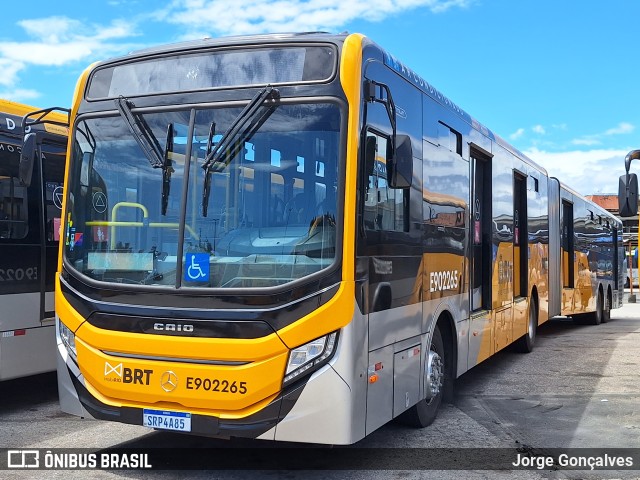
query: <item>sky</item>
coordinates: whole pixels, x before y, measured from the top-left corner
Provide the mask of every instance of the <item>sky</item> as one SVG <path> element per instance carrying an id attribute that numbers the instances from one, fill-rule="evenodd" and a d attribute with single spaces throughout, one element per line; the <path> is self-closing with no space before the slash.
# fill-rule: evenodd
<path id="1" fill-rule="evenodd" d="M 455 102 L 470 115 L 583 195 L 617 193 L 619 176 L 624 173 L 624 156 L 631 150 L 640 148 L 640 64 L 638 57 L 640 39 L 636 33 L 640 2 L 634 0 L 255 0 L 66 0 L 58 2 L 31 0 L 26 8 L 19 2 L 8 2 L 3 7 L 0 34 L 0 97 L 42 108 L 51 106 L 70 107 L 77 78 L 89 64 L 145 47 L 193 39 L 243 34 L 302 31 L 359 32 L 371 38 Z M 640 162 L 633 162 L 630 172 L 640 173 Z"/>

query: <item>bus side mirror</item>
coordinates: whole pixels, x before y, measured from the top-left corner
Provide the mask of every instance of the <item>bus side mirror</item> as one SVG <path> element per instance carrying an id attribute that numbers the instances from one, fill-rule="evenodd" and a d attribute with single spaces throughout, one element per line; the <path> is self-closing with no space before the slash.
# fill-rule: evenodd
<path id="1" fill-rule="evenodd" d="M 631 217 L 636 215 L 638 211 L 638 180 L 636 174 L 628 174 L 620 176 L 619 181 L 619 189 L 618 198 L 620 217 Z"/>
<path id="2" fill-rule="evenodd" d="M 413 159 L 411 139 L 408 135 L 396 135 L 395 142 L 395 154 L 387 166 L 387 180 L 391 188 L 410 188 L 412 183 L 413 175 Z"/>
<path id="3" fill-rule="evenodd" d="M 20 156 L 19 171 L 19 179 L 21 184 L 26 187 L 29 187 L 31 183 L 36 152 L 36 133 L 28 133 L 24 138 Z"/>

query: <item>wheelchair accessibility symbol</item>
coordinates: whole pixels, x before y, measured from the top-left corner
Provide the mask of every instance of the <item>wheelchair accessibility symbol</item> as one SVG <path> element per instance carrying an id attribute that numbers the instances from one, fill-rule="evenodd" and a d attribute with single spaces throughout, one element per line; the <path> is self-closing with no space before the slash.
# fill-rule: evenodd
<path id="1" fill-rule="evenodd" d="M 186 281 L 208 281 L 210 275 L 209 254 L 205 253 L 186 253 L 185 260 L 184 277 Z"/>

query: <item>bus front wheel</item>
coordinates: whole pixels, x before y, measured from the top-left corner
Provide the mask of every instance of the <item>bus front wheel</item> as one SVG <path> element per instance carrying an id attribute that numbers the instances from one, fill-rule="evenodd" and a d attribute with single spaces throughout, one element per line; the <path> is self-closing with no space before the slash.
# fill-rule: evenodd
<path id="1" fill-rule="evenodd" d="M 397 419 L 403 424 L 420 428 L 426 427 L 432 423 L 436 417 L 438 409 L 441 403 L 445 388 L 446 370 L 444 345 L 439 328 L 435 326 L 427 360 L 426 368 L 425 388 L 427 391 L 427 397 L 400 415 Z"/>

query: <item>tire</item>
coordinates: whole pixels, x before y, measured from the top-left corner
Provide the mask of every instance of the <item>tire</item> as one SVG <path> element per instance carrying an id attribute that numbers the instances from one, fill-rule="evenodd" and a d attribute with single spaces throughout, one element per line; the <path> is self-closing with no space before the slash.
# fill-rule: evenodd
<path id="1" fill-rule="evenodd" d="M 535 342 L 538 323 L 538 312 L 537 301 L 533 297 L 530 302 L 528 317 L 528 324 L 527 333 L 519 339 L 517 341 L 515 345 L 516 351 L 523 353 L 529 353 L 533 350 Z"/>
<path id="2" fill-rule="evenodd" d="M 400 423 L 418 428 L 423 428 L 428 426 L 433 422 L 437 415 L 438 410 L 443 398 L 446 385 L 449 382 L 447 373 L 448 367 L 446 360 L 444 345 L 439 328 L 436 326 L 434 329 L 430 350 L 436 353 L 441 358 L 440 379 L 441 381 L 439 391 L 436 395 L 428 401 L 424 399 L 400 415 L 397 419 Z"/>
<path id="3" fill-rule="evenodd" d="M 602 290 L 599 289 L 598 291 L 596 303 L 596 311 L 588 315 L 589 324 L 594 325 L 599 325 L 602 321 L 604 315 L 603 312 L 604 308 L 603 303 L 604 303 Z"/>
<path id="4" fill-rule="evenodd" d="M 611 298 L 608 294 L 607 299 L 602 314 L 602 323 L 606 323 L 610 321 L 611 315 Z"/>

